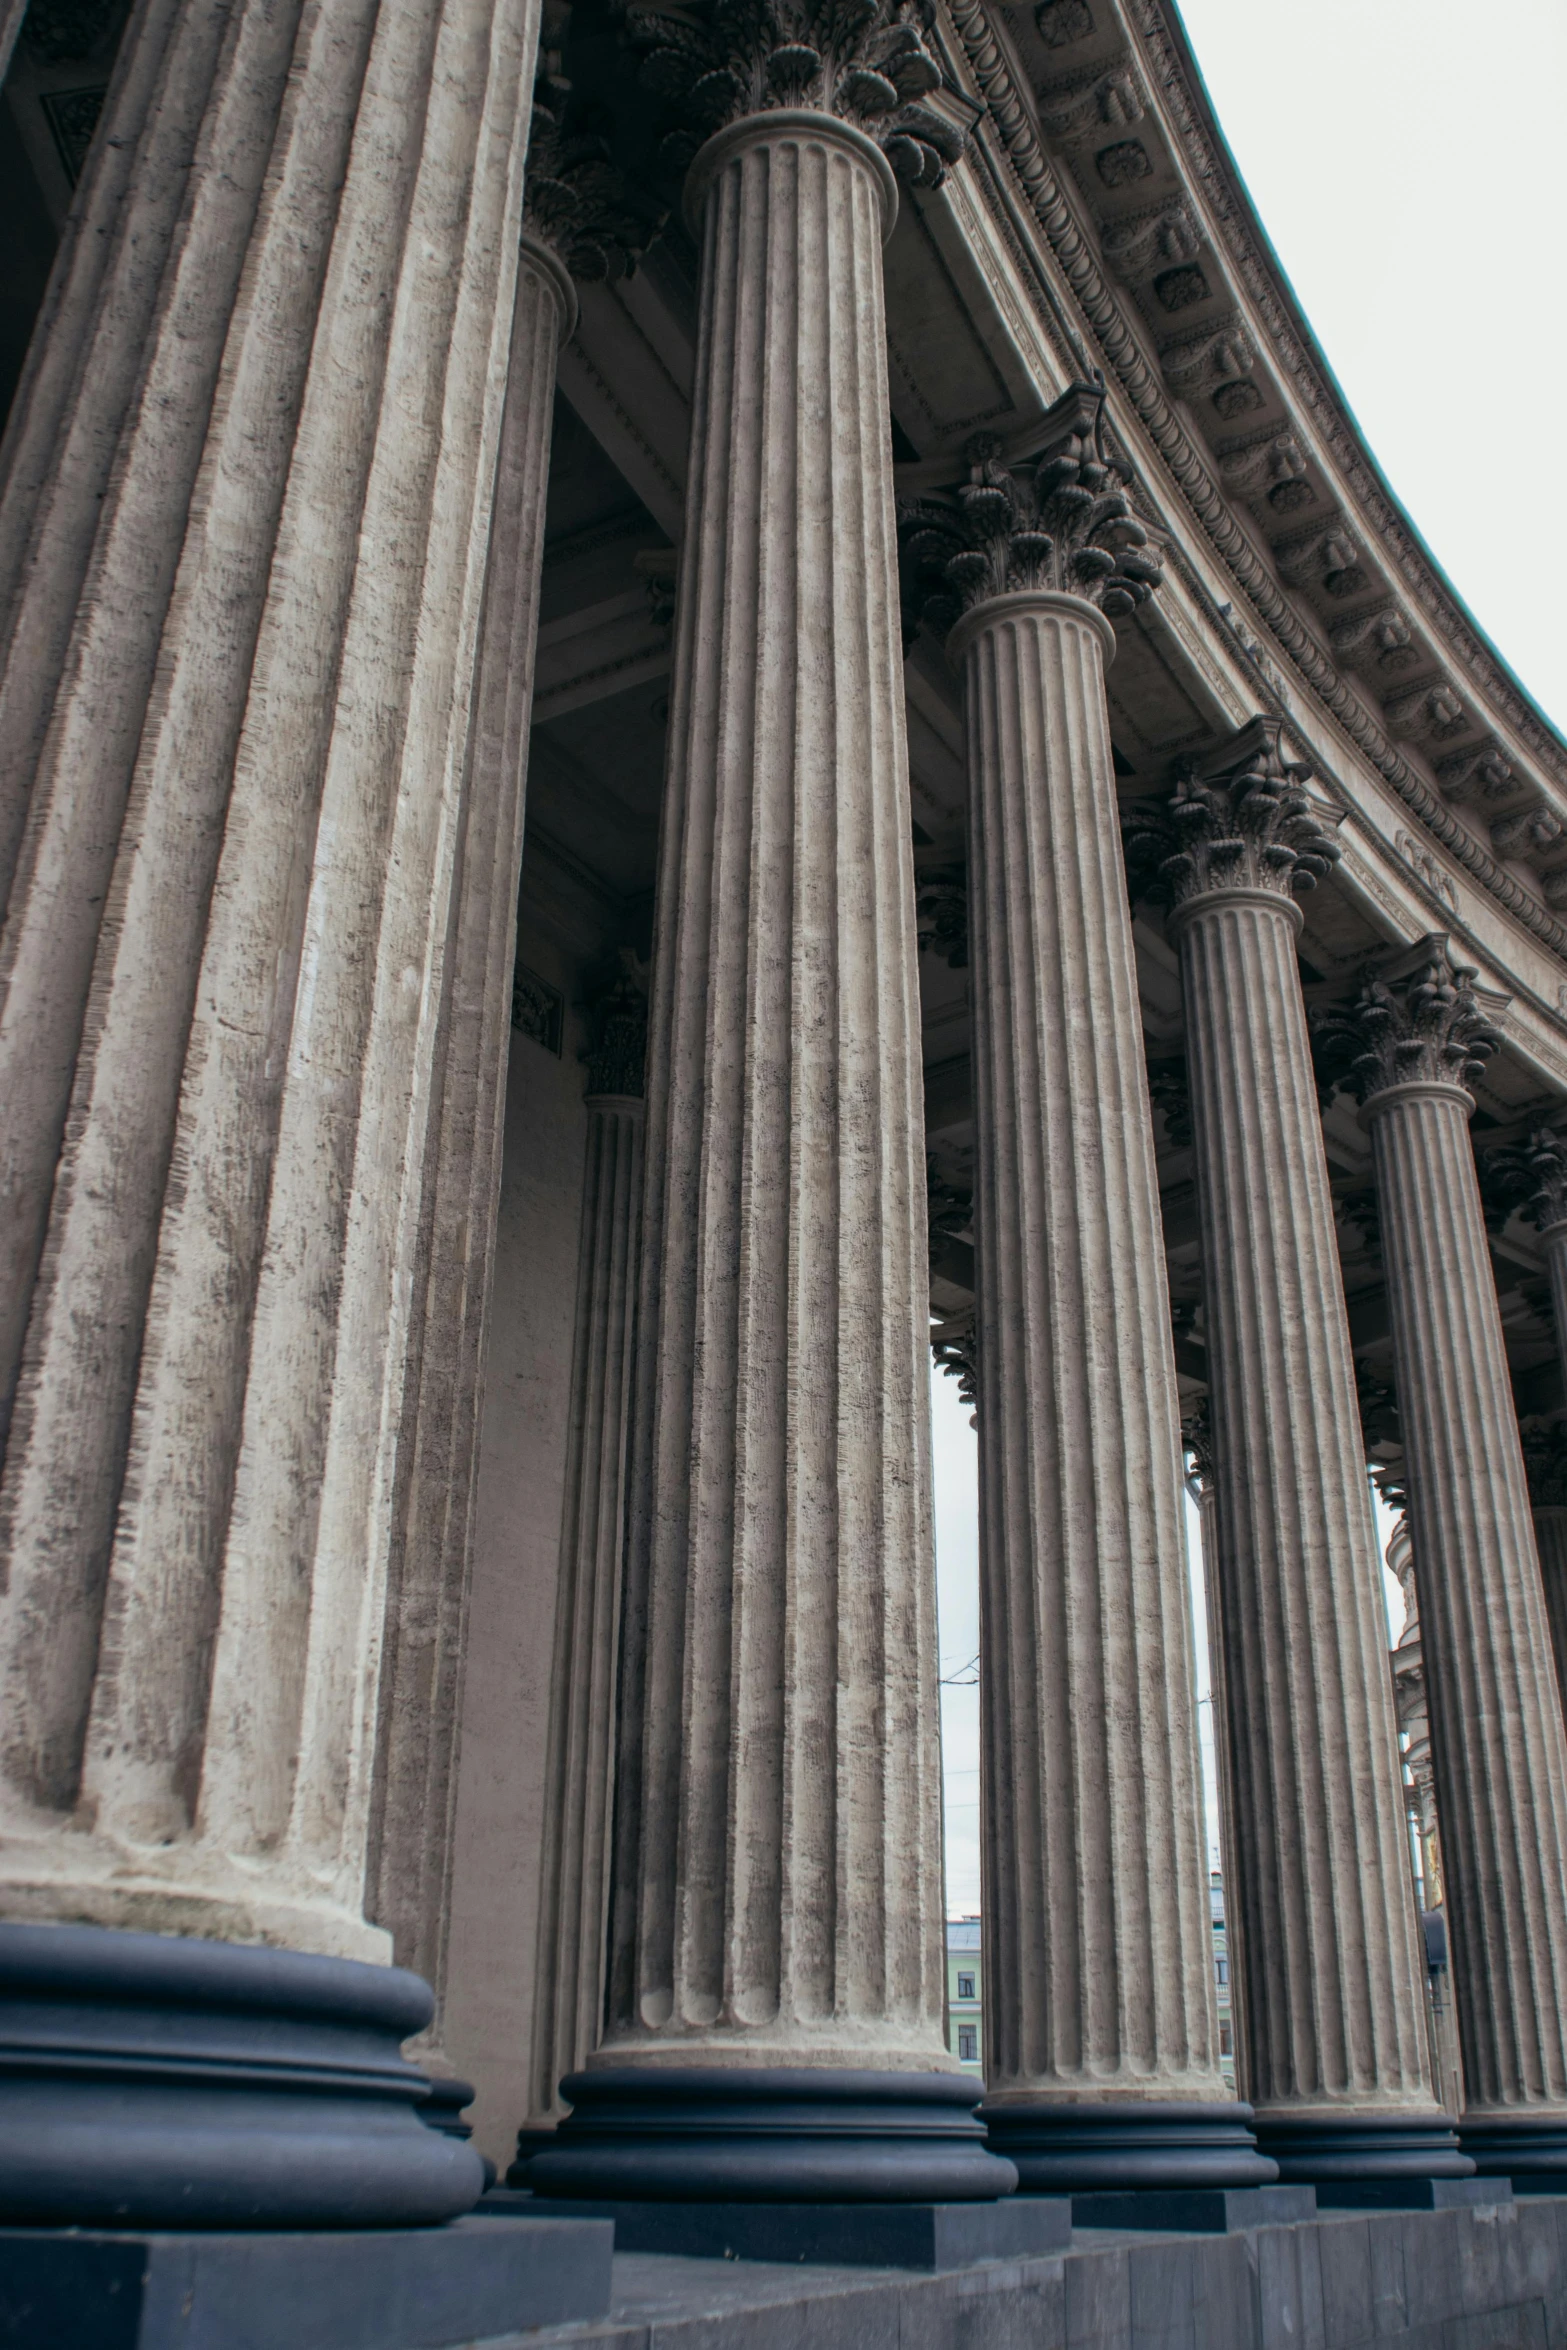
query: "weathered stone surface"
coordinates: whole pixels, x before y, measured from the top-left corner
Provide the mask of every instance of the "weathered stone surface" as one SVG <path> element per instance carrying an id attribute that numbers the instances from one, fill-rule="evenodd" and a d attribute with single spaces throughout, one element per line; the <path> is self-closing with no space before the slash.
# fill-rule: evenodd
<path id="1" fill-rule="evenodd" d="M 442 1021 L 471 787 L 471 725 L 516 269 L 535 14 L 526 0 L 334 1 L 316 13 L 140 11 L 20 404 L 0 513 L 7 777 L 25 800 L 4 938 L 4 1392 L 17 1398 L 1 1492 L 5 1908 L 378 1956 L 389 1941 L 361 1915 L 379 1653 L 411 1296 L 423 1273 Z"/>
<path id="2" fill-rule="evenodd" d="M 641 1096 L 593 1094 L 589 1098 L 560 1580 L 556 1601 L 529 2108 L 522 2127 L 541 2129 L 560 2117 L 560 2079 L 580 2068 L 597 2040 L 603 2009 L 605 1914 L 609 1872 L 616 1661 L 624 1520 L 627 1419 L 641 1215 L 643 1112 Z M 590 1084 L 607 1074 L 629 1080 L 633 1071 L 594 1069 Z"/>
<path id="3" fill-rule="evenodd" d="M 1359 1051 L 1353 1074 L 1373 1144 L 1409 1500 L 1468 2117 L 1504 2121 L 1567 2115 L 1567 1753 L 1515 1411 L 1467 1122 L 1474 1104 L 1465 1082 L 1498 1040 L 1484 1022 L 1466 972 L 1436 934 L 1370 975 L 1350 1016 L 1326 1026 Z"/>
<path id="4" fill-rule="evenodd" d="M 1113 635 L 1099 611 L 1076 595 L 1026 587 L 975 602 L 951 640 L 964 669 L 970 790 L 969 921 L 976 1078 L 976 1237 L 979 1274 L 982 1640 L 987 2088 L 992 2106 L 1057 2098 L 1222 2099 L 1200 1804 L 1182 1527 L 1178 1419 L 1154 1155 L 1102 678 Z"/>
<path id="5" fill-rule="evenodd" d="M 605 2059 L 943 2068 L 942 1874 L 925 1350 L 928 1310 L 914 898 L 897 613 L 880 246 L 896 200 L 891 172 L 868 139 L 827 117 L 784 108 L 719 132 L 695 167 L 702 243 L 697 381 L 674 665 L 650 1026 L 645 1203 Z"/>
<path id="6" fill-rule="evenodd" d="M 439 1088 L 421 1252 L 425 1278 L 414 1287 L 389 1567 L 367 1891 L 368 1914 L 392 1933 L 395 1956 L 433 1984 L 438 2007 L 427 2061 L 439 2065 L 450 1909 L 456 1763 L 488 1308 L 492 1286 L 524 804 L 556 355 L 577 314 L 571 283 L 550 250 L 525 236 L 520 255 L 494 507 L 468 803 L 462 833 L 459 906 L 433 1084 Z"/>
<path id="7" fill-rule="evenodd" d="M 1326 871 L 1339 852 L 1309 811 L 1302 770 L 1281 751 L 1278 723 L 1260 720 L 1175 792 L 1167 814 L 1172 852 L 1163 865 L 1180 959 L 1202 1252 L 1217 1535 L 1217 1639 L 1223 1650 L 1224 1738 L 1233 1840 L 1227 1854 L 1227 1920 L 1240 1924 L 1238 1990 L 1246 2008 L 1246 2085 L 1264 2147 L 1268 2128 L 1384 2113 L 1392 2123 L 1436 2122 L 1423 2011 L 1423 1966 L 1409 1894 L 1405 1823 L 1374 1530 L 1311 1054 L 1295 952 L 1301 917 L 1293 892 Z"/>

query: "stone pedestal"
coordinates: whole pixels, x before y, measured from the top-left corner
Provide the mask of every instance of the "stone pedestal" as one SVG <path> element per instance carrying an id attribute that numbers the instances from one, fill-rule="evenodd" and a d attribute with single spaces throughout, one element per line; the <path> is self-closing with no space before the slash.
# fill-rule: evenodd
<path id="1" fill-rule="evenodd" d="M 1251 2184 L 1271 2179 L 1220 2071 L 1195 1714 L 1176 1393 L 1151 1124 L 1104 688 L 1115 635 L 1091 596 L 1125 611 L 1158 573 L 1099 442 L 1100 393 L 1075 389 L 1050 412 L 1038 458 L 1010 475 L 986 456 L 951 506 L 912 517 L 909 556 L 967 605 L 948 641 L 964 679 L 970 797 L 968 883 L 974 1036 L 979 1376 L 986 2120 L 1028 2189 Z M 940 594 L 925 617 L 951 620 Z"/>
<path id="2" fill-rule="evenodd" d="M 0 1907 L 9 1915 L 385 1961 L 391 1937 L 364 1917 L 381 1636 L 401 1462 L 407 1362 L 444 1172 L 461 1185 L 462 1146 L 441 1132 L 458 1013 L 451 958 L 493 970 L 493 908 L 468 907 L 489 948 L 463 940 L 465 855 L 503 854 L 515 821 L 477 778 L 473 724 L 514 303 L 536 18 L 527 0 L 331 1 L 228 16 L 138 8 L 14 418 L 0 508 L 0 762 L 7 777 L 0 1039 L 0 1393 L 11 1408 L 0 1496 Z M 375 2175 L 355 2127 L 334 2141 L 340 2173 Z M 477 2156 L 409 2119 L 416 2132 L 478 2179 Z M 118 1932 L 103 1933 L 105 1982 L 130 1963 Z M 274 2150 L 281 2200 L 289 2196 L 287 2133 Z M 369 2196 L 362 2217 L 409 2218 Z"/>
<path id="3" fill-rule="evenodd" d="M 1445 938 L 1433 935 L 1370 976 L 1350 1017 L 1324 1025 L 1359 1050 L 1354 1072 L 1373 1146 L 1409 1498 L 1456 2000 L 1467 2098 L 1461 2142 L 1483 2172 L 1567 2174 L 1567 1754 L 1519 1438 L 1467 1121 L 1474 1103 L 1463 1081 L 1497 1041 L 1483 1023 L 1466 971 L 1452 963 Z"/>
<path id="4" fill-rule="evenodd" d="M 689 198 L 701 225 L 699 336 L 650 1005 L 645 1188 L 605 2031 L 555 2142 L 528 2173 L 540 2193 L 723 2197 L 744 2151 L 749 2196 L 838 2199 L 853 2171 L 828 2163 L 845 2099 L 885 2109 L 873 2157 L 880 2199 L 990 2198 L 1016 2181 L 953 2116 L 973 2096 L 944 2049 L 937 1653 L 930 1517 L 919 1017 L 882 303 L 881 245 L 896 209 L 893 174 L 869 137 L 826 112 L 787 108 L 734 121 L 697 158 Z M 691 2139 L 693 2097 L 732 2149 L 727 2167 Z"/>
<path id="5" fill-rule="evenodd" d="M 1290 2181 L 1467 2174 L 1470 2168 L 1432 2094 L 1423 2003 L 1423 1956 L 1416 1927 L 1376 1544 L 1308 1034 L 1294 949 L 1302 918 L 1291 888 L 1311 885 L 1338 855 L 1300 788 L 1308 771 L 1287 762 L 1276 721 L 1260 720 L 1180 787 L 1168 806 L 1163 882 L 1174 899 L 1168 925 L 1180 956 L 1201 1242 L 1215 1493 L 1217 1612 L 1224 1710 L 1214 1735 L 1226 1743 L 1231 1836 L 1226 1885 L 1229 1916 L 1240 1921 L 1248 2092 L 1260 2144 Z"/>

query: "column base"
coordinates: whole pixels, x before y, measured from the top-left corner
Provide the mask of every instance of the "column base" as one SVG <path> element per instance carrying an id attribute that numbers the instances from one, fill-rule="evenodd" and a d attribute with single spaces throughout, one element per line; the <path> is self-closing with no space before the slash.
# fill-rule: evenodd
<path id="1" fill-rule="evenodd" d="M 1537 2118 L 1489 2116 L 1462 2119 L 1458 2126 L 1460 2145 L 1480 2175 L 1510 2177 L 1516 2193 L 1567 2193 L 1567 2115 L 1559 2113 Z"/>
<path id="2" fill-rule="evenodd" d="M 1009 2196 L 994 2202 L 926 2203 L 744 2203 L 645 2201 L 577 2202 L 498 2190 L 481 2199 L 477 2214 L 528 2221 L 579 2213 L 614 2222 L 616 2251 L 771 2262 L 904 2268 L 934 2273 L 984 2261 L 1044 2257 L 1064 2250 L 1072 2239 L 1073 2213 L 1067 2198 Z"/>
<path id="3" fill-rule="evenodd" d="M 485 2181 L 473 2147 L 420 2119 L 430 2084 L 400 2053 L 402 2041 L 427 2026 L 433 2005 L 427 1985 L 402 1970 L 291 1952 L 83 1926 L 0 1924 L 0 2225 L 124 2230 L 430 2227 L 472 2207 Z"/>
<path id="4" fill-rule="evenodd" d="M 1310 2186 L 1264 2186 L 1255 2188 L 1183 2189 L 1146 2189 L 1124 2193 L 1104 2192 L 1073 2196 L 1070 2204 L 1075 2229 L 1149 2230 L 1180 2233 L 1221 2233 L 1310 2222 L 1317 2214 L 1317 2196 Z"/>
<path id="5" fill-rule="evenodd" d="M 1009 2100 L 980 2107 L 992 2150 L 1015 2164 L 1024 2192 L 1066 2193 L 1155 2188 L 1263 2187 L 1279 2176 L 1275 2163 L 1260 2153 L 1251 2131 L 1252 2108 L 1243 2102 L 1140 2102 L 1121 2100 L 1095 2105 L 1044 2100 L 1032 2104 Z"/>
<path id="6" fill-rule="evenodd" d="M 987 2149 L 984 2130 L 974 2114 L 976 2085 L 960 2075 L 821 2069 L 620 2066 L 570 2075 L 561 2086 L 573 2109 L 560 2123 L 551 2145 L 508 2173 L 539 2195 L 609 2202 L 694 2199 L 717 2203 L 945 2203 L 995 2200 L 1014 2191 L 1018 2173 Z"/>
<path id="7" fill-rule="evenodd" d="M 11 2350 L 52 2350 L 89 2342 L 94 2350 L 173 2350 L 243 2341 L 246 2350 L 419 2350 L 517 2334 L 518 2330 L 605 2317 L 610 2307 L 613 2232 L 605 2223 L 575 2219 L 504 2231 L 466 2218 L 448 2227 L 384 2232 L 272 2234 L 0 2231 L 0 2336 Z"/>
<path id="8" fill-rule="evenodd" d="M 1409 2182 L 1472 2179 L 1475 2167 L 1460 2146 L 1454 2118 L 1438 2113 L 1416 2119 L 1395 2113 L 1373 2112 L 1295 2118 L 1265 2112 L 1256 2123 L 1258 2148 L 1277 2163 L 1280 2180 L 1289 2183 L 1313 2183 L 1319 2188 L 1319 2202 L 1332 2182 Z"/>

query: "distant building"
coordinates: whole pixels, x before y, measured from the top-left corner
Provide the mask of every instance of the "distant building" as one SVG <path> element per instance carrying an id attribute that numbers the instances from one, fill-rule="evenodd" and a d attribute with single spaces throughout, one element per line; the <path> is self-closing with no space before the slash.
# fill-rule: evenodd
<path id="1" fill-rule="evenodd" d="M 1233 2087 L 1236 2079 L 1234 2026 L 1231 1999 L 1231 1973 L 1227 1939 L 1222 1871 L 1214 1868 L 1210 1877 L 1210 1896 L 1213 1952 L 1219 2021 L 1221 2069 L 1228 2083 Z"/>
<path id="2" fill-rule="evenodd" d="M 947 1963 L 948 2045 L 964 2069 L 982 2077 L 984 2053 L 982 2021 L 981 1922 L 976 1915 L 947 1921 Z"/>

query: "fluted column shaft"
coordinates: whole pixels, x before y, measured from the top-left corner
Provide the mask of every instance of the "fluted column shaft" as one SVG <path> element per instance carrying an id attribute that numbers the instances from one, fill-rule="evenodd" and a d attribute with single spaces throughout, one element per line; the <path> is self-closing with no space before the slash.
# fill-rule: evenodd
<path id="1" fill-rule="evenodd" d="M 589 1096 L 571 1404 L 550 1705 L 530 2099 L 524 2129 L 546 2127 L 560 2114 L 559 2082 L 582 2065 L 596 2043 L 602 2018 L 617 1651 L 634 1305 L 639 1251 L 644 1107 L 640 1097 Z"/>
<path id="2" fill-rule="evenodd" d="M 476 1490 L 482 1368 L 499 1196 L 517 903 L 557 351 L 575 326 L 575 291 L 552 249 L 525 233 L 519 263 L 492 530 L 469 791 L 463 820 L 457 926 L 438 1047 L 439 1117 L 432 1123 L 420 1279 L 413 1296 L 387 1592 L 367 1913 L 392 1933 L 396 1959 L 430 1980 L 437 1996 L 436 2041 L 442 2025 L 463 1657 Z"/>
<path id="3" fill-rule="evenodd" d="M 1535 1532 L 1559 1686 L 1567 1712 L 1567 1508 L 1559 1499 L 1536 1505 L 1533 1512 Z M 1567 1382 L 1567 1220 L 1544 1221 L 1541 1231 L 1551 1289 L 1554 1323 L 1563 1378 Z"/>
<path id="4" fill-rule="evenodd" d="M 944 2040 L 936 1633 L 930 1515 L 920 1039 L 884 339 L 881 244 L 894 212 L 894 182 L 870 140 L 827 115 L 783 111 L 741 119 L 704 149 L 690 201 L 702 210 L 699 329 L 687 511 L 677 615 L 650 1018 L 645 1232 L 624 1619 L 619 1779 L 604 2060 L 950 2068 Z"/>
<path id="5" fill-rule="evenodd" d="M 1219 2066 L 1183 1536 L 1178 1416 L 1154 1152 L 1102 672 L 1114 635 L 1095 608 L 1070 594 L 1023 590 L 977 604 L 950 640 L 964 673 L 970 797 L 969 893 L 976 1108 L 976 1231 L 980 1333 L 981 1659 L 983 1714 L 987 2112 L 1021 2100 L 1222 2100 L 1230 2096 Z"/>
<path id="6" fill-rule="evenodd" d="M 311 11 L 138 12 L 14 427 L 0 528 L 9 602 L 0 726 L 28 798 L 3 941 L 6 1247 L 0 1295 L 16 1408 L 1 1488 L 4 1904 L 12 1910 L 383 1956 L 389 1938 L 363 1921 L 378 1665 L 412 1297 L 423 1275 L 443 1027 L 472 792 L 471 725 L 515 282 L 536 17 L 528 0 L 331 0 Z"/>
<path id="7" fill-rule="evenodd" d="M 1229 1911 L 1241 1924 L 1248 2086 L 1262 2146 L 1283 2156 L 1308 2126 L 1365 2118 L 1437 2120 L 1431 2085 L 1377 1551 L 1318 1107 L 1295 953 L 1301 911 L 1277 889 L 1209 888 L 1176 904 L 1200 1227 L 1215 1472 L 1218 1608 L 1214 1632 L 1222 1648 L 1231 1815 Z"/>
<path id="8" fill-rule="evenodd" d="M 1473 2120 L 1557 2120 L 1567 2114 L 1567 1753 L 1502 1330 L 1467 1125 L 1473 1101 L 1459 1084 L 1418 1078 L 1371 1093 L 1362 1114 L 1372 1136 L 1409 1497 L 1456 2000 L 1469 2108 Z"/>

